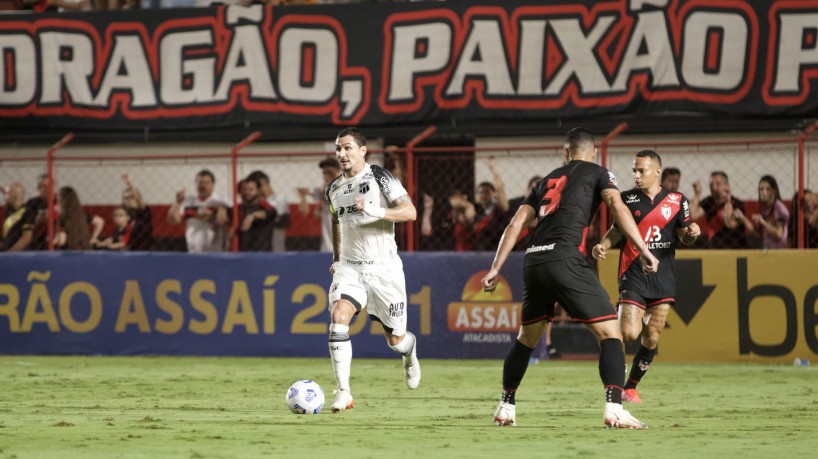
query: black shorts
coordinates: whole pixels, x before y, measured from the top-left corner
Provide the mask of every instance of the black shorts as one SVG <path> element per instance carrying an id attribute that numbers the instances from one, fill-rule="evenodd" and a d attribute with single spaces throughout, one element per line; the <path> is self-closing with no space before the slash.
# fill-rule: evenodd
<path id="1" fill-rule="evenodd" d="M 524 277 L 525 289 L 523 297 L 522 324 L 526 325 L 543 320 L 551 320 L 554 315 L 555 302 L 559 303 L 572 318 L 580 322 L 591 323 L 618 319 L 615 309 L 593 270 L 584 259 L 570 258 L 533 265 L 524 269 Z"/>
<path id="2" fill-rule="evenodd" d="M 645 298 L 639 293 L 634 290 L 629 290 L 627 289 L 620 292 L 619 303 L 623 303 L 632 304 L 644 310 L 644 309 L 663 304 L 674 304 L 676 299 L 672 297 L 662 298 Z"/>

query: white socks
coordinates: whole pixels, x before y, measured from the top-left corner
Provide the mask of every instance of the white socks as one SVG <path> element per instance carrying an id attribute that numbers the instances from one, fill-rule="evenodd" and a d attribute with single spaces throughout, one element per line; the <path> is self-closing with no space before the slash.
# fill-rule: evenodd
<path id="1" fill-rule="evenodd" d="M 405 335 L 403 340 L 395 346 L 389 346 L 393 351 L 402 355 L 408 358 L 415 345 L 416 339 L 414 335 L 411 332 L 407 331 Z"/>
<path id="2" fill-rule="evenodd" d="M 329 346 L 330 354 L 338 390 L 350 391 L 350 371 L 352 356 L 352 348 L 349 333 L 349 326 L 340 324 L 330 324 L 329 331 Z"/>

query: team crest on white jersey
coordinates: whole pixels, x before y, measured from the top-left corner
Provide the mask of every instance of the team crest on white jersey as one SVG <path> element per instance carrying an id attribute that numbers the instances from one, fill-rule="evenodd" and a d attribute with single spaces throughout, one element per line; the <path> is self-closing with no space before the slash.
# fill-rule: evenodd
<path id="1" fill-rule="evenodd" d="M 664 204 L 661 208 L 661 213 L 665 220 L 669 220 L 672 211 L 671 210 L 670 206 Z"/>
<path id="2" fill-rule="evenodd" d="M 637 194 L 631 194 L 626 196 L 626 203 L 629 204 L 639 202 L 640 200 Z"/>
<path id="3" fill-rule="evenodd" d="M 367 181 L 368 182 L 363 182 L 359 184 L 359 194 L 366 194 L 369 190 L 369 182 Z"/>

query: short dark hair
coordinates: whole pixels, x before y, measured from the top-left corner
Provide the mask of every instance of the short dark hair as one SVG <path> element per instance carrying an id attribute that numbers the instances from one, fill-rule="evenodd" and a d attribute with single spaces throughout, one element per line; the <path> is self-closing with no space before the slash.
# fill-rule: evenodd
<path id="1" fill-rule="evenodd" d="M 575 127 L 567 132 L 565 142 L 565 148 L 569 150 L 569 152 L 574 152 L 588 144 L 592 147 L 594 146 L 594 137 L 588 130 L 582 127 Z"/>
<path id="2" fill-rule="evenodd" d="M 638 151 L 635 156 L 641 158 L 649 158 L 655 161 L 657 161 L 660 167 L 662 166 L 661 158 L 656 151 L 649 149 Z"/>
<path id="3" fill-rule="evenodd" d="M 337 169 L 341 169 L 340 163 L 334 155 L 326 156 L 328 157 L 319 162 L 319 168 L 324 169 L 325 167 L 329 167 Z"/>
<path id="4" fill-rule="evenodd" d="M 721 171 L 712 171 L 710 175 L 711 178 L 715 176 L 719 176 L 723 177 L 725 181 L 729 183 L 729 179 L 727 174 L 725 172 Z"/>
<path id="5" fill-rule="evenodd" d="M 214 174 L 208 169 L 202 169 L 196 174 L 196 178 L 208 176 L 215 184 L 216 180 Z"/>
<path id="6" fill-rule="evenodd" d="M 356 143 L 360 146 L 365 146 L 367 145 L 365 136 L 363 134 L 357 127 L 349 127 L 341 130 L 338 134 L 336 138 L 339 139 L 348 136 L 352 136 Z"/>
<path id="7" fill-rule="evenodd" d="M 665 181 L 668 176 L 675 175 L 681 176 L 681 170 L 675 167 L 669 167 L 662 170 L 661 181 Z"/>
<path id="8" fill-rule="evenodd" d="M 253 183 L 256 185 L 257 189 L 261 189 L 261 184 L 258 176 L 253 176 L 252 174 L 247 177 L 239 182 L 238 186 L 239 188 L 245 183 Z"/>
<path id="9" fill-rule="evenodd" d="M 257 182 L 260 188 L 260 182 L 262 181 L 266 181 L 269 185 L 270 181 L 269 176 L 264 172 L 260 170 L 255 170 L 250 173 L 247 177 L 247 179 L 253 180 Z"/>
<path id="10" fill-rule="evenodd" d="M 486 187 L 490 189 L 492 192 L 496 192 L 496 190 L 495 186 L 491 182 L 485 181 L 478 184 L 478 189 L 482 187 Z"/>

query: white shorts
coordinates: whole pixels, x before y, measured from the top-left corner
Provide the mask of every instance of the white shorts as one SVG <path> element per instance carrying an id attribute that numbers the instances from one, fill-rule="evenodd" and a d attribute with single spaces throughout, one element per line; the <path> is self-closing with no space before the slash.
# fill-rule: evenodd
<path id="1" fill-rule="evenodd" d="M 359 313 L 364 307 L 372 319 L 380 322 L 388 332 L 396 336 L 401 336 L 406 333 L 407 319 L 407 302 L 404 272 L 401 264 L 386 264 L 379 266 L 377 270 L 368 269 L 364 270 L 338 263 L 335 269 L 328 297 L 331 309 L 334 302 L 340 299 L 344 299 L 350 301 Z"/>

